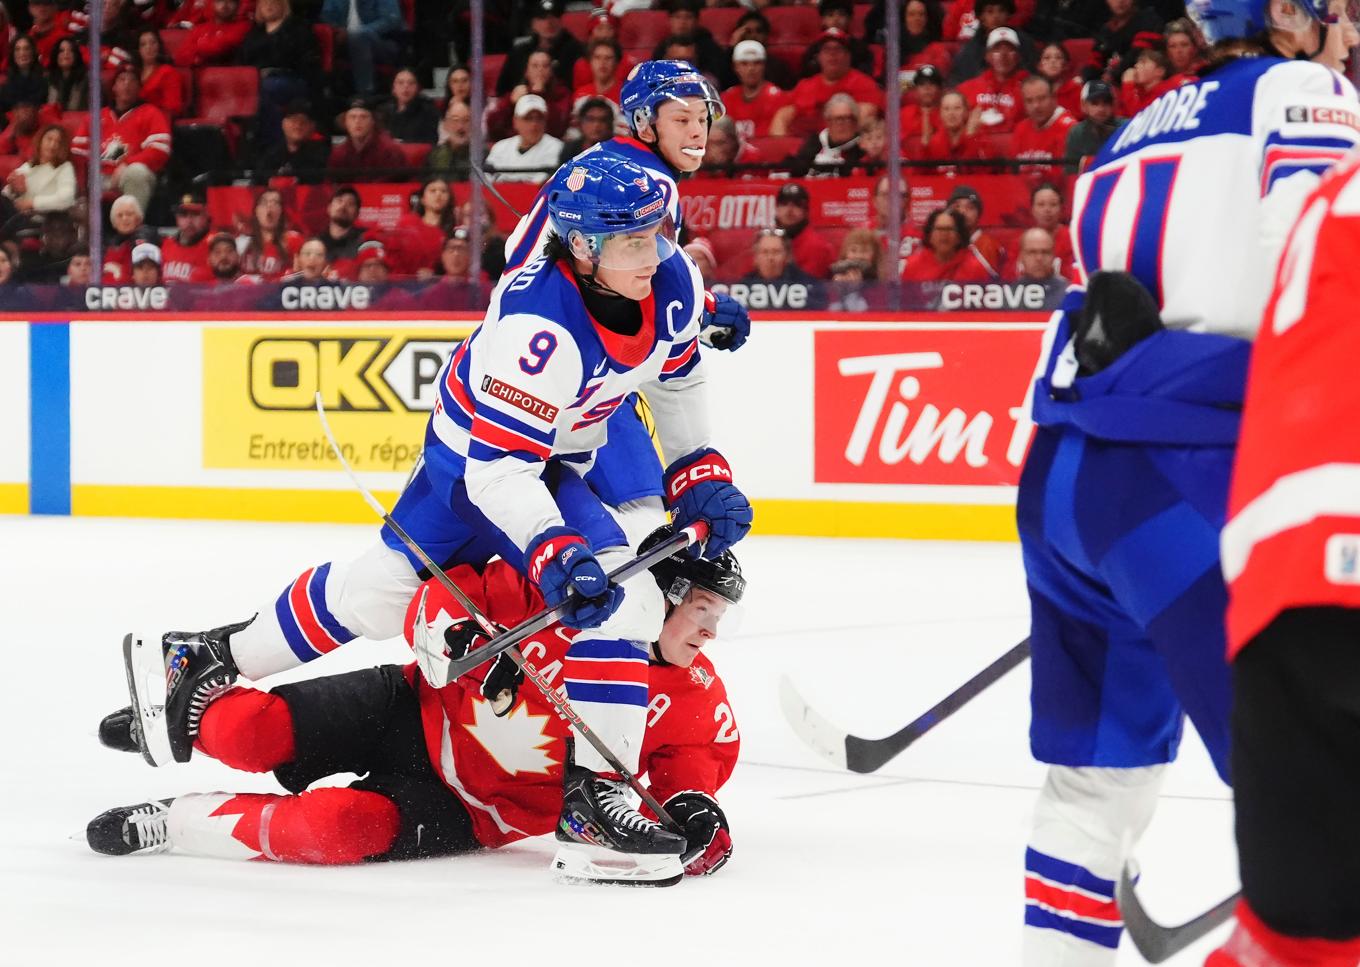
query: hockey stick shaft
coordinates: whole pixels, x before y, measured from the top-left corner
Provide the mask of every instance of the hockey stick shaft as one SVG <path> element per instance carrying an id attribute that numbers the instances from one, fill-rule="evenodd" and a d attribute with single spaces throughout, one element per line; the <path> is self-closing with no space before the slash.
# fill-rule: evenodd
<path id="1" fill-rule="evenodd" d="M 521 631 L 520 637 L 513 641 L 502 641 L 497 652 L 506 651 L 525 676 L 543 695 L 561 718 L 577 731 L 641 798 L 663 824 L 683 834 L 683 830 L 661 804 L 587 724 L 565 698 L 559 695 L 548 679 L 523 657 L 516 643 L 555 621 L 554 616 L 528 631 L 523 631 L 528 626 L 565 608 L 547 610 L 499 637 L 504 640 Z M 455 597 L 494 639 L 474 654 L 481 654 L 495 645 L 496 627 L 457 585 L 400 526 L 360 480 L 344 456 L 329 425 L 321 398 L 317 393 L 316 408 L 328 440 L 351 480 L 369 505 L 417 557 L 439 583 Z M 700 538 L 697 529 L 683 531 L 650 553 L 611 573 L 612 578 L 664 547 L 674 544 L 671 553 Z M 459 677 L 451 672 L 445 685 Z M 483 663 L 485 655 L 472 666 Z M 664 559 L 669 553 L 655 559 Z"/>
<path id="2" fill-rule="evenodd" d="M 867 740 L 853 735 L 847 736 L 847 762 L 853 771 L 865 773 L 877 770 L 932 729 L 951 716 L 978 695 L 1030 657 L 1030 640 L 1028 636 L 927 711 L 892 735 L 878 740 Z"/>
<path id="3" fill-rule="evenodd" d="M 1116 890 L 1119 910 L 1130 940 L 1146 961 L 1155 964 L 1162 963 L 1199 940 L 1230 919 L 1241 893 L 1235 893 L 1203 913 L 1180 925 L 1167 927 L 1157 923 L 1147 913 L 1137 895 L 1130 869 L 1126 864 Z"/>

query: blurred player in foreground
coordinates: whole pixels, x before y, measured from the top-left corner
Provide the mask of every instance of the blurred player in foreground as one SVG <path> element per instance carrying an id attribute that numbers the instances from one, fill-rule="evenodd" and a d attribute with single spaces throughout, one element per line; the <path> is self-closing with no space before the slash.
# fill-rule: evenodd
<path id="1" fill-rule="evenodd" d="M 1226 591 L 1218 561 L 1248 359 L 1285 236 L 1319 176 L 1360 140 L 1356 91 L 1336 70 L 1357 38 L 1345 8 L 1284 0 L 1202 0 L 1190 9 L 1215 47 L 1214 64 L 1198 81 L 1164 94 L 1112 136 L 1075 188 L 1071 226 L 1085 290 L 1073 290 L 1049 334 L 1033 397 L 1037 433 L 1018 488 L 1018 519 L 1032 608 L 1032 752 L 1051 766 L 1037 805 L 1026 859 L 1025 964 L 1029 967 L 1109 967 L 1124 929 L 1113 891 L 1122 866 L 1151 820 L 1166 764 L 1176 756 L 1184 714 L 1190 715 L 1224 781 L 1228 781 L 1230 687 L 1224 629 Z M 1292 61 L 1262 54 L 1267 49 L 1301 55 Z"/>
<path id="2" fill-rule="evenodd" d="M 451 356 L 438 378 L 439 397 L 426 431 L 423 455 L 391 515 L 425 552 L 442 565 L 481 565 L 497 555 L 529 577 L 549 606 L 565 606 L 564 623 L 581 630 L 567 655 L 565 689 L 577 712 L 627 769 L 636 772 L 647 708 L 647 642 L 656 641 L 664 614 L 660 592 L 641 580 L 624 590 L 609 580 L 605 571 L 631 558 L 633 547 L 672 514 L 679 528 L 703 519 L 712 528 L 702 554 L 713 559 L 747 533 L 753 515 L 723 456 L 710 447 L 706 385 L 699 347 L 702 281 L 690 262 L 675 255 L 675 237 L 664 188 L 636 164 L 596 151 L 573 160 L 553 177 L 547 197 L 552 232 L 541 254 L 501 278 L 482 324 Z M 399 634 L 403 612 L 423 577 L 420 562 L 386 526 L 379 541 L 355 560 L 324 564 L 306 571 L 251 620 L 197 634 L 167 633 L 158 647 L 133 641 L 126 650 L 143 754 L 158 764 L 186 759 L 207 701 L 239 676 L 259 680 L 327 653 L 360 635 L 379 640 Z M 581 836 L 582 852 L 607 841 L 638 876 L 666 880 L 678 874 L 683 838 L 639 814 L 627 800 L 625 784 L 593 746 L 575 746 L 564 809 L 591 816 L 590 836 Z M 595 491 L 585 482 L 598 449 L 606 445 L 610 415 L 639 388 L 647 390 L 662 449 L 671 463 L 662 475 L 650 450 L 647 489 L 635 500 Z"/>
<path id="3" fill-rule="evenodd" d="M 1353 967 L 1360 962 L 1360 831 L 1355 810 L 1360 772 L 1360 432 L 1353 421 L 1360 408 L 1354 361 L 1360 357 L 1360 327 L 1355 316 L 1355 268 L 1360 257 L 1360 159 L 1353 155 L 1329 176 L 1310 199 L 1290 239 L 1253 356 L 1223 548 L 1223 567 L 1230 591 L 1227 625 L 1235 694 L 1232 727 L 1236 831 L 1243 891 L 1235 933 L 1206 962 L 1209 967 Z"/>
<path id="4" fill-rule="evenodd" d="M 442 856 L 501 846 L 555 830 L 561 809 L 568 728 L 505 654 L 444 688 L 443 664 L 485 643 L 476 624 L 446 590 L 433 580 L 424 583 L 407 610 L 404 631 L 418 661 L 281 685 L 269 692 L 235 686 L 208 703 L 193 748 L 243 772 L 272 772 L 290 795 L 199 793 L 109 810 L 88 824 L 90 848 L 113 856 L 174 850 L 200 856 L 321 864 Z M 648 720 L 641 760 L 653 793 L 685 829 L 684 873 L 697 876 L 717 871 L 732 853 L 728 822 L 715 796 L 735 768 L 740 736 L 722 681 L 703 650 L 722 626 L 727 630 L 746 586 L 736 559 L 729 551 L 713 561 L 674 557 L 654 566 L 653 575 L 666 600 L 666 619 L 650 651 Z M 449 575 L 491 619 L 510 627 L 542 608 L 541 595 L 507 562 L 495 560 L 480 573 L 464 564 Z M 574 629 L 555 624 L 524 642 L 523 653 L 556 686 L 560 685 Z M 138 751 L 132 709 L 122 709 L 101 722 L 101 741 L 123 751 Z M 317 780 L 340 772 L 365 775 L 348 787 L 305 790 Z"/>

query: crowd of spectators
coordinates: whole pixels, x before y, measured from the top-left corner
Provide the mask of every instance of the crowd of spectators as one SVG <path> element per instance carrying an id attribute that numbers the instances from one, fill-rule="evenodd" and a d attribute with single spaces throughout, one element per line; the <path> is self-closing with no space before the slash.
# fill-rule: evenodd
<path id="1" fill-rule="evenodd" d="M 771 225 L 752 230 L 748 249 L 735 261 L 692 232 L 686 246 L 711 281 L 730 283 L 777 304 L 792 292 L 801 303 L 856 311 L 874 282 L 1005 281 L 1059 288 L 1074 268 L 1065 217 L 1073 177 L 1130 115 L 1197 74 L 1205 49 L 1180 0 L 905 0 L 899 8 L 901 72 L 884 77 L 885 1 L 820 0 L 781 7 L 754 0 L 614 0 L 597 9 L 561 0 L 522 0 L 486 6 L 485 110 L 473 112 L 464 0 L 102 0 L 101 62 L 91 65 L 89 0 L 0 0 L 0 253 L 0 288 L 26 282 L 187 283 L 466 278 L 476 262 L 482 279 L 493 281 L 501 265 L 491 249 L 474 259 L 466 215 L 454 194 L 474 176 L 473 133 L 479 127 L 487 149 L 481 165 L 491 182 L 542 182 L 561 162 L 628 128 L 619 106 L 622 81 L 637 62 L 658 56 L 687 58 L 721 90 L 728 114 L 712 126 L 700 179 L 790 179 L 776 194 Z M 903 199 L 920 175 L 946 174 L 959 184 L 947 204 L 899 227 L 900 249 L 887 252 L 885 165 L 895 149 L 905 161 Z M 813 224 L 808 182 L 843 175 L 874 176 L 874 224 L 828 234 Z M 1032 220 L 991 237 L 969 175 L 1018 178 L 1032 194 Z M 357 184 L 418 184 L 395 228 L 365 225 Z M 325 227 L 314 234 L 290 222 L 285 192 L 294 185 L 329 191 Z M 91 151 L 100 159 L 104 249 L 89 259 L 85 179 Z M 250 185 L 254 206 L 225 222 L 210 219 L 206 187 Z M 899 144 L 889 144 L 885 86 L 900 86 Z M 100 144 L 91 144 L 89 114 L 91 80 L 103 84 Z"/>

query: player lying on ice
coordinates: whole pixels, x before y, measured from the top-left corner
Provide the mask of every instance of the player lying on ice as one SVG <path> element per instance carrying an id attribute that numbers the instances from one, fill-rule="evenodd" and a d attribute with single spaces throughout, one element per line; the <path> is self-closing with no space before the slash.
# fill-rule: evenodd
<path id="1" fill-rule="evenodd" d="M 568 728 L 505 654 L 443 688 L 446 663 L 485 643 L 475 623 L 445 589 L 432 580 L 423 585 L 406 612 L 405 632 L 418 660 L 278 686 L 270 692 L 233 686 L 206 705 L 195 740 L 187 736 L 187 716 L 172 716 L 177 739 L 235 769 L 273 773 L 290 795 L 201 793 L 109 810 L 88 824 L 90 848 L 113 856 L 174 850 L 201 856 L 321 864 L 441 856 L 498 847 L 555 830 L 562 807 Z M 650 651 L 648 719 L 640 760 L 653 793 L 685 830 L 684 873 L 707 875 L 723 865 L 732 851 L 727 821 L 715 797 L 735 766 L 740 738 L 723 683 L 702 648 L 717 635 L 720 619 L 728 631 L 746 583 L 730 550 L 713 562 L 674 557 L 654 566 L 653 575 L 666 600 L 666 618 Z M 495 560 L 480 573 L 464 564 L 449 575 L 491 619 L 511 627 L 542 608 L 542 598 L 529 582 L 505 561 Z M 522 653 L 555 686 L 562 686 L 567 650 L 577 631 L 555 624 L 525 641 Z M 603 857 L 603 868 L 569 867 L 560 871 L 568 877 L 668 885 L 680 876 L 648 881 L 649 865 L 632 872 Z M 104 718 L 99 732 L 106 745 L 136 753 L 136 719 L 127 707 Z M 349 786 L 302 791 L 317 780 L 340 772 L 366 775 Z M 644 548 L 670 536 L 663 528 Z"/>
<path id="2" fill-rule="evenodd" d="M 722 455 L 710 447 L 705 377 L 698 337 L 706 315 L 701 275 L 676 247 L 666 191 L 647 171 L 621 158 L 599 151 L 565 165 L 553 178 L 546 199 L 552 231 L 541 255 L 500 279 L 483 322 L 453 354 L 438 378 L 439 398 L 427 429 L 422 458 L 391 516 L 428 555 L 447 567 L 483 565 L 497 555 L 530 580 L 550 607 L 565 606 L 564 624 L 579 629 L 565 657 L 565 693 L 579 715 L 628 770 L 637 773 L 647 709 L 648 643 L 658 640 L 664 615 L 662 595 L 652 582 L 634 581 L 625 589 L 608 580 L 605 571 L 631 558 L 633 547 L 671 515 L 680 529 L 704 520 L 711 529 L 702 554 L 713 560 L 748 532 L 753 514 Z M 240 675 L 255 682 L 318 657 L 361 635 L 378 641 L 399 635 L 405 610 L 424 577 L 412 552 L 386 526 L 369 550 L 353 560 L 309 568 L 248 621 L 197 634 L 176 633 L 128 647 L 129 679 L 135 690 L 163 675 L 170 695 L 131 697 L 144 714 L 159 701 L 186 707 L 186 738 L 195 737 L 205 703 Z M 593 747 L 576 744 L 568 768 L 568 807 L 590 816 L 594 850 L 601 841 L 660 880 L 679 875 L 685 839 L 634 810 L 619 776 Z M 644 435 L 645 462 L 615 451 L 611 472 L 598 478 L 591 472 L 610 462 L 609 418 L 639 389 L 647 394 L 668 467 L 662 475 Z M 143 729 L 143 753 L 158 764 L 188 757 L 188 742 L 146 744 L 155 731 Z"/>

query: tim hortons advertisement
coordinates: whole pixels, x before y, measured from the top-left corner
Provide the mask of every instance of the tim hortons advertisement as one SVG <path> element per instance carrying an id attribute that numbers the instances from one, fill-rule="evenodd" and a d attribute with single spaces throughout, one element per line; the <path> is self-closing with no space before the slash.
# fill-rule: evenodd
<path id="1" fill-rule="evenodd" d="M 420 453 L 425 425 L 437 398 L 437 377 L 446 359 L 470 329 L 419 330 L 393 328 L 287 327 L 256 328 L 233 325 L 203 329 L 204 396 L 203 461 L 207 468 L 330 470 L 339 469 L 315 411 L 315 396 L 319 391 L 333 429 L 349 460 L 359 470 L 405 472 Z"/>
<path id="2" fill-rule="evenodd" d="M 1041 328 L 1017 330 L 983 326 L 975 330 L 930 329 L 857 331 L 821 330 L 814 335 L 815 375 L 814 480 L 819 483 L 848 483 L 1015 486 L 1030 437 L 1030 424 L 1023 404 L 1040 348 Z"/>

